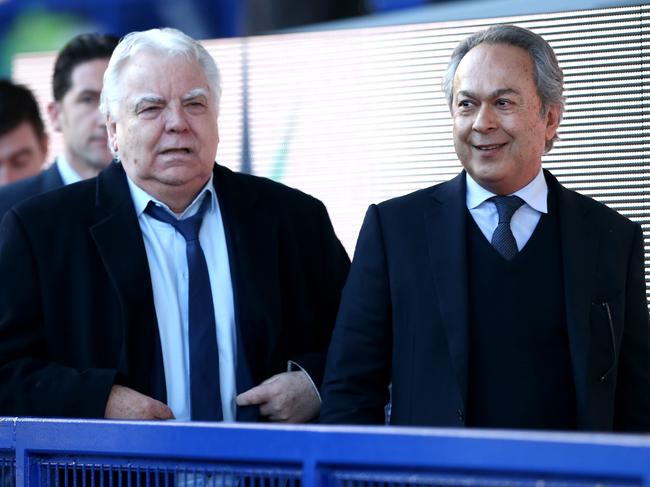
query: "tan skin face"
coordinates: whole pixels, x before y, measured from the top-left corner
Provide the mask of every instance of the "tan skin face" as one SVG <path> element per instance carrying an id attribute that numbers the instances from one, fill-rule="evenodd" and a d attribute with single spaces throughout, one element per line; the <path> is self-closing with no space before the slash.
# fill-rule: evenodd
<path id="1" fill-rule="evenodd" d="M 27 122 L 23 122 L 12 130 L 0 136 L 0 185 L 5 185 L 36 174 L 41 171 L 47 154 L 48 139 L 45 135 L 39 139 L 31 125 Z"/>
<path id="2" fill-rule="evenodd" d="M 468 52 L 459 64 L 454 78 L 452 108 L 454 143 L 457 154 L 464 167 L 474 180 L 489 191 L 502 195 L 510 194 L 527 185 L 539 172 L 546 142 L 554 137 L 559 121 L 559 106 L 552 106 L 545 115 L 541 116 L 541 102 L 537 93 L 533 63 L 528 53 L 519 47 L 501 44 L 481 44 Z"/>
<path id="3" fill-rule="evenodd" d="M 218 143 L 217 106 L 206 77 L 199 63 L 179 56 L 171 57 L 144 51 L 138 53 L 129 60 L 122 75 L 122 97 L 116 121 L 109 117 L 108 126 L 109 142 L 119 155 L 125 170 L 134 182 L 148 193 L 166 203 L 173 211 L 180 212 L 187 207 L 210 178 L 214 165 Z"/>
<path id="4" fill-rule="evenodd" d="M 103 83 L 103 75 L 109 60 L 100 58 L 81 63 L 73 69 L 71 77 L 71 86 L 60 102 L 52 102 L 48 108 L 54 129 L 62 133 L 64 142 L 64 152 L 67 160 L 79 175 L 85 178 L 94 176 L 111 162 L 112 156 L 108 148 L 105 120 L 99 109 L 99 99 Z"/>

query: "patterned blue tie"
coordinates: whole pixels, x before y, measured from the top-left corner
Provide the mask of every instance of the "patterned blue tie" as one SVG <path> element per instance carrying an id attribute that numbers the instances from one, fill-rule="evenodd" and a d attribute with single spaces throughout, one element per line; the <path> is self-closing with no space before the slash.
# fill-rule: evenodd
<path id="1" fill-rule="evenodd" d="M 507 260 L 511 260 L 518 252 L 517 244 L 510 226 L 511 219 L 515 211 L 523 205 L 524 201 L 520 198 L 516 196 L 494 196 L 487 201 L 493 201 L 496 206 L 499 217 L 498 225 L 493 234 L 491 243 L 496 250 Z"/>
<path id="2" fill-rule="evenodd" d="M 189 218 L 179 220 L 150 201 L 145 211 L 149 216 L 173 226 L 186 239 L 186 255 L 189 273 L 188 305 L 189 331 L 191 420 L 218 421 L 223 420 L 220 391 L 218 353 L 215 317 L 209 275 L 205 257 L 199 242 L 199 233 L 204 215 L 210 204 L 210 196 L 206 194 L 198 212 Z"/>

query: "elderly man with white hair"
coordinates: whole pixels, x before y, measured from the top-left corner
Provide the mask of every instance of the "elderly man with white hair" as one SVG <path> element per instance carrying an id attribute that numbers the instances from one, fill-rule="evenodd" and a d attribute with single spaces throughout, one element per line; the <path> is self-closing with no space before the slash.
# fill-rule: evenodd
<path id="1" fill-rule="evenodd" d="M 0 230 L 0 280 L 13 283 L 0 291 L 0 415 L 200 420 L 207 421 L 309 421 L 318 415 L 324 359 L 349 261 L 332 228 L 323 203 L 305 194 L 262 178 L 235 173 L 215 163 L 218 140 L 219 72 L 213 59 L 200 44 L 175 29 L 156 29 L 127 35 L 116 48 L 105 74 L 100 107 L 106 118 L 109 146 L 117 160 L 97 177 L 30 200 L 8 212 Z"/>

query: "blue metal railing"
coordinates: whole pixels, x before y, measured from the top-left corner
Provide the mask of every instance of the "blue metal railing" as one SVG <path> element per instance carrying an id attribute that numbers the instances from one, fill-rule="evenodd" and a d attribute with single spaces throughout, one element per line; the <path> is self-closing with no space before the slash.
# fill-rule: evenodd
<path id="1" fill-rule="evenodd" d="M 15 422 L 8 420 L 0 420 L 0 487 L 15 487 L 16 470 L 15 465 Z"/>
<path id="2" fill-rule="evenodd" d="M 163 423 L 20 419 L 0 419 L 0 487 L 343 487 L 528 486 L 532 487 L 641 486 L 650 487 L 650 437 L 636 436 L 423 429 L 297 426 L 257 426 L 167 422 Z"/>

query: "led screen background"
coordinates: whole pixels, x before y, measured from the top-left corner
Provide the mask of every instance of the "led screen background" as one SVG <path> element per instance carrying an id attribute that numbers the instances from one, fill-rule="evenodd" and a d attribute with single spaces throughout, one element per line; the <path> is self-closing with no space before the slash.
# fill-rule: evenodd
<path id="1" fill-rule="evenodd" d="M 351 256 L 367 205 L 451 179 L 461 168 L 453 150 L 450 115 L 440 88 L 440 80 L 453 47 L 465 36 L 495 23 L 515 23 L 541 34 L 553 45 L 565 74 L 566 111 L 559 132 L 561 139 L 544 159 L 544 166 L 554 172 L 562 183 L 602 201 L 642 224 L 647 240 L 650 223 L 648 188 L 648 29 L 650 5 L 486 19 L 211 40 L 203 42 L 221 67 L 223 83 L 218 161 L 231 168 L 269 177 L 314 195 L 325 202 L 339 237 Z M 34 88 L 43 107 L 51 100 L 50 79 L 53 53 L 15 57 L 12 77 Z M 60 150 L 60 141 L 55 138 L 51 154 Z"/>

